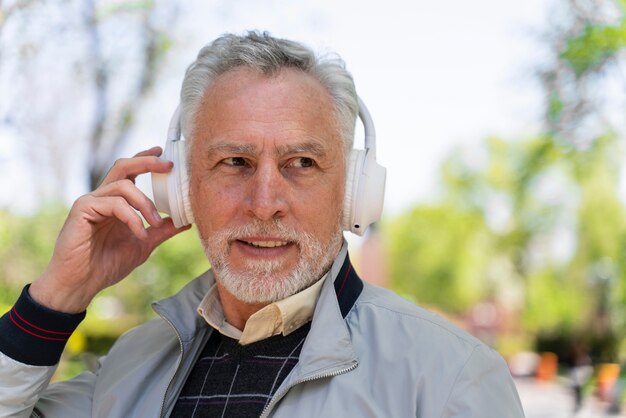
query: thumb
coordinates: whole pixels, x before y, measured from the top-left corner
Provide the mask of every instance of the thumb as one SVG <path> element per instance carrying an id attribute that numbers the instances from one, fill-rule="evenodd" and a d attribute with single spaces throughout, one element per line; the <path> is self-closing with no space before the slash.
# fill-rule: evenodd
<path id="1" fill-rule="evenodd" d="M 152 226 L 147 229 L 148 237 L 148 241 L 151 245 L 153 250 L 155 248 L 170 238 L 182 232 L 189 230 L 191 227 L 191 225 L 187 225 L 180 228 L 175 227 L 171 218 L 165 218 L 160 226 Z"/>

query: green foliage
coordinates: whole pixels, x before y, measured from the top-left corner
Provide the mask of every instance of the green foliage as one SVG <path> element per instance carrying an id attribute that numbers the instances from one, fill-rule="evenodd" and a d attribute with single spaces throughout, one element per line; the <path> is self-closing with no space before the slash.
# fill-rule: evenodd
<path id="1" fill-rule="evenodd" d="M 626 241 L 626 212 L 618 194 L 619 161 L 624 157 L 619 141 L 608 135 L 597 139 L 589 148 L 583 150 L 560 144 L 554 137 L 542 136 L 521 141 L 507 141 L 490 137 L 484 142 L 482 163 L 478 164 L 463 150 L 455 150 L 442 166 L 443 199 L 438 205 L 418 205 L 411 211 L 389 222 L 388 234 L 391 280 L 394 289 L 421 303 L 434 306 L 456 314 L 467 312 L 478 301 L 503 300 L 507 291 L 516 285 L 522 291 L 518 313 L 524 332 L 535 336 L 558 335 L 564 339 L 583 336 L 610 344 L 617 343 L 613 335 L 625 335 L 626 270 L 623 254 Z M 563 244 L 560 232 L 567 228 L 572 238 L 570 254 L 560 255 L 553 249 Z M 616 347 L 602 347 L 602 352 L 615 353 Z M 496 212 L 501 213 L 499 222 L 493 219 Z"/>
<path id="2" fill-rule="evenodd" d="M 51 207 L 43 210 L 36 215 L 31 217 L 12 215 L 5 211 L 0 211 L 0 305 L 7 307 L 11 306 L 25 284 L 31 281 L 43 272 L 52 254 L 56 237 L 63 224 L 65 208 Z"/>
<path id="3" fill-rule="evenodd" d="M 608 59 L 612 57 L 619 51 L 626 46 L 626 21 L 622 20 L 619 26 L 606 26 L 587 24 L 579 35 L 567 39 L 567 46 L 561 54 L 561 58 L 568 62 L 571 66 L 576 76 L 579 77 L 583 74 L 598 68 Z"/>
<path id="4" fill-rule="evenodd" d="M 155 300 L 172 295 L 178 291 L 188 282 L 208 269 L 209 265 L 194 228 L 174 237 L 157 248 L 145 264 L 136 269 L 123 283 L 111 289 L 106 295 L 115 295 L 134 314 L 140 315 L 142 320 L 153 315 L 150 303 Z"/>
<path id="5" fill-rule="evenodd" d="M 392 286 L 400 293 L 408 295 L 420 303 L 438 306 L 450 312 L 461 312 L 469 308 L 483 297 L 487 289 L 483 274 L 485 270 L 491 243 L 482 219 L 475 215 L 459 211 L 450 205 L 437 207 L 417 207 L 410 213 L 398 218 L 391 223 L 388 228 L 392 238 L 390 248 Z"/>
<path id="6" fill-rule="evenodd" d="M 581 324 L 586 324 L 591 311 L 588 295 L 584 290 L 577 286 L 572 285 L 570 278 L 562 269 L 548 268 L 529 275 L 527 282 L 526 304 L 522 318 L 525 329 L 535 335 L 550 334 L 560 334 L 571 335 L 581 328 Z"/>
<path id="7" fill-rule="evenodd" d="M 618 53 L 626 46 L 626 20 L 623 16 L 625 1 L 618 0 L 613 3 L 621 10 L 622 17 L 616 22 L 612 24 L 605 24 L 593 23 L 599 20 L 591 16 L 576 16 L 569 31 L 564 34 L 563 47 L 559 48 L 560 52 L 558 58 L 566 63 L 573 71 L 575 77 L 579 78 L 597 73 L 609 59 L 616 58 Z M 604 2 L 604 4 L 593 5 L 600 15 L 602 8 L 613 2 Z"/>
<path id="8" fill-rule="evenodd" d="M 563 102 L 559 96 L 556 92 L 551 92 L 548 96 L 547 114 L 547 118 L 552 122 L 558 121 L 561 114 L 565 106 Z"/>
<path id="9" fill-rule="evenodd" d="M 100 7 L 98 13 L 98 18 L 104 18 L 115 15 L 123 13 L 130 13 L 145 12 L 149 11 L 154 8 L 154 0 L 133 0 L 135 1 L 130 1 L 107 3 Z"/>

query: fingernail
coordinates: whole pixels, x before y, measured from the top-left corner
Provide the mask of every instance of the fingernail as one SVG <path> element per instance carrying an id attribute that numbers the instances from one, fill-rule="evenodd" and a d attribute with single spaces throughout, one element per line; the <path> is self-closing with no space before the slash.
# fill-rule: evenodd
<path id="1" fill-rule="evenodd" d="M 161 223 L 162 219 L 158 211 L 154 210 L 153 213 L 153 217 L 157 222 Z"/>

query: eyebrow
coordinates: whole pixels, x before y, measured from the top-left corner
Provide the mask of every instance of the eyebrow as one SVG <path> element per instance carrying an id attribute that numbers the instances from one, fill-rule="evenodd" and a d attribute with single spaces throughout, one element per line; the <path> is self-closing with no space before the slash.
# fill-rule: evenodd
<path id="1" fill-rule="evenodd" d="M 276 148 L 275 155 L 281 156 L 285 155 L 301 153 L 310 153 L 319 157 L 323 157 L 328 153 L 325 147 L 317 141 L 311 140 L 298 143 L 282 145 Z M 220 152 L 228 154 L 254 154 L 258 152 L 258 146 L 254 144 L 244 144 L 233 142 L 222 142 L 210 145 L 207 150 L 210 153 Z"/>
<path id="2" fill-rule="evenodd" d="M 318 156 L 324 156 L 328 153 L 323 145 L 316 141 L 308 141 L 299 143 L 283 145 L 276 148 L 276 155 L 285 155 L 301 153 L 309 153 Z"/>
<path id="3" fill-rule="evenodd" d="M 256 149 L 257 149 L 256 145 L 250 144 L 244 144 L 225 142 L 220 142 L 222 143 L 212 144 L 208 147 L 207 151 L 211 154 L 216 152 L 220 152 L 228 154 L 248 154 L 255 153 Z"/>

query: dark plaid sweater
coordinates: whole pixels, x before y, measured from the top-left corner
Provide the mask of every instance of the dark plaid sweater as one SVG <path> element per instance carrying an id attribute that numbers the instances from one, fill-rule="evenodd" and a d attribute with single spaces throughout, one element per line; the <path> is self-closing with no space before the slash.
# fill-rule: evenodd
<path id="1" fill-rule="evenodd" d="M 237 340 L 224 336 L 217 331 L 213 332 L 186 381 L 171 416 L 176 418 L 191 417 L 258 417 L 261 413 L 285 378 L 298 361 L 299 354 L 310 327 L 310 322 L 286 336 L 278 335 L 244 346 L 238 344 Z"/>

